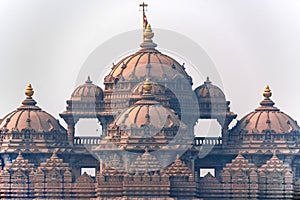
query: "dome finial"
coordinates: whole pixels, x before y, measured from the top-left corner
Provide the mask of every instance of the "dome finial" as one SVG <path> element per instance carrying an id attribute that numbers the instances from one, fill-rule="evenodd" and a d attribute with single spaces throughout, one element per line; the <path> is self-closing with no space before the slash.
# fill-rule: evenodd
<path id="1" fill-rule="evenodd" d="M 140 47 L 147 49 L 155 49 L 156 45 L 157 46 L 152 40 L 153 36 L 154 38 L 154 33 L 152 31 L 150 23 L 148 23 L 145 30 L 143 34 L 144 38 L 143 42 L 140 45 Z"/>
<path id="2" fill-rule="evenodd" d="M 272 93 L 269 87 L 269 85 L 266 85 L 265 89 L 263 93 L 263 96 L 266 98 L 268 98 L 272 96 Z"/>
<path id="3" fill-rule="evenodd" d="M 206 81 L 203 83 L 208 84 L 212 83 L 211 82 L 209 78 L 209 76 L 207 76 Z"/>
<path id="4" fill-rule="evenodd" d="M 87 81 L 85 83 L 91 84 L 92 82 L 90 78 L 90 76 L 88 76 Z"/>
<path id="5" fill-rule="evenodd" d="M 28 98 L 32 98 L 32 97 L 34 93 L 33 89 L 30 83 L 29 83 L 26 88 L 25 90 L 25 94 Z"/>
<path id="6" fill-rule="evenodd" d="M 152 86 L 150 82 L 149 83 L 149 78 L 147 77 L 143 85 L 143 89 L 145 92 L 143 93 L 148 94 L 150 94 L 152 89 Z"/>
<path id="7" fill-rule="evenodd" d="M 270 109 L 273 110 L 278 110 L 279 112 L 278 108 L 274 107 L 274 103 L 275 104 L 270 98 L 272 95 L 272 93 L 268 85 L 267 84 L 264 90 L 263 95 L 265 98 L 260 103 L 260 104 L 262 107 L 257 108 L 256 111 L 263 110 L 267 110 L 265 109 L 270 110 Z"/>

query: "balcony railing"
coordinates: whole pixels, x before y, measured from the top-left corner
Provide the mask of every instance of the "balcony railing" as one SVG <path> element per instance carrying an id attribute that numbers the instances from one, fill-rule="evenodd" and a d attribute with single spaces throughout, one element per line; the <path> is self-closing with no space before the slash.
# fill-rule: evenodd
<path id="1" fill-rule="evenodd" d="M 197 146 L 221 146 L 222 144 L 222 138 L 220 137 L 195 137 L 194 140 L 194 145 Z M 99 137 L 74 137 L 74 145 L 94 146 L 97 146 L 100 142 L 101 138 Z"/>
<path id="2" fill-rule="evenodd" d="M 74 137 L 74 145 L 78 145 L 93 146 L 97 146 L 99 143 L 101 139 L 100 137 Z"/>
<path id="3" fill-rule="evenodd" d="M 197 146 L 209 145 L 208 146 L 222 145 L 222 138 L 220 137 L 195 137 L 194 140 L 194 145 Z"/>

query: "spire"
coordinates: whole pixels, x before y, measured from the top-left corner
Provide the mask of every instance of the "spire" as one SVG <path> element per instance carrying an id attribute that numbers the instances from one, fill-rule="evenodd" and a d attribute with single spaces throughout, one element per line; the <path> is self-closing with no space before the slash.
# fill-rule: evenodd
<path id="1" fill-rule="evenodd" d="M 271 91 L 268 85 L 267 84 L 264 90 L 263 95 L 265 97 L 263 101 L 261 101 L 260 105 L 263 106 L 269 106 L 271 107 L 275 104 L 270 98 L 272 95 Z"/>
<path id="2" fill-rule="evenodd" d="M 266 99 L 270 99 L 268 98 L 272 96 L 272 95 L 271 91 L 269 87 L 269 85 L 266 85 L 264 92 L 263 91 L 263 95 Z"/>
<path id="3" fill-rule="evenodd" d="M 258 111 L 279 111 L 279 109 L 275 107 L 274 106 L 275 103 L 269 98 L 272 96 L 272 93 L 269 86 L 267 84 L 263 92 L 264 99 L 260 102 L 260 104 L 261 106 L 255 110 Z"/>
<path id="4" fill-rule="evenodd" d="M 87 81 L 84 83 L 91 84 L 93 83 L 90 78 L 90 76 L 88 76 Z"/>
<path id="5" fill-rule="evenodd" d="M 30 98 L 31 99 L 34 93 L 33 89 L 30 83 L 29 83 L 26 88 L 25 91 L 25 95 L 28 97 L 26 98 Z"/>
<path id="6" fill-rule="evenodd" d="M 207 76 L 206 81 L 203 83 L 207 84 L 211 84 L 211 82 L 209 78 L 209 76 Z"/>
<path id="7" fill-rule="evenodd" d="M 142 89 L 143 87 L 142 92 L 141 97 L 140 95 L 141 100 L 136 102 L 135 104 L 138 105 L 140 104 L 145 105 L 145 104 L 150 105 L 159 104 L 156 100 L 155 102 L 155 97 L 152 93 L 152 89 L 153 83 L 149 81 L 148 77 L 147 77 L 143 84 Z"/>
<path id="8" fill-rule="evenodd" d="M 152 84 L 150 83 L 148 78 L 146 78 L 145 83 L 144 81 L 143 88 L 144 94 L 151 94 L 152 86 Z"/>
<path id="9" fill-rule="evenodd" d="M 146 28 L 143 34 L 144 38 L 143 42 L 140 45 L 141 48 L 146 49 L 155 49 L 156 46 L 157 48 L 157 44 L 155 44 L 152 40 L 153 36 L 154 38 L 154 33 L 152 32 L 151 25 L 148 23 Z"/>
<path id="10" fill-rule="evenodd" d="M 17 109 L 21 110 L 25 109 L 36 110 L 40 110 L 40 108 L 36 106 L 35 107 L 36 103 L 36 102 L 32 97 L 34 93 L 34 91 L 31 84 L 29 83 L 26 88 L 25 91 L 26 98 L 22 103 L 23 105 Z"/>
<path id="11" fill-rule="evenodd" d="M 147 9 L 148 4 L 147 4 L 143 2 L 143 3 L 139 5 L 141 9 L 142 6 L 142 10 L 143 14 L 142 12 L 143 16 L 143 30 L 144 32 L 146 28 L 148 23 L 147 18 L 145 12 Z"/>
<path id="12" fill-rule="evenodd" d="M 152 93 L 152 84 L 154 84 L 150 82 L 148 78 L 148 76 L 143 84 L 143 91 L 142 96 L 141 94 L 142 99 L 147 100 L 145 99 L 150 100 L 154 100 L 155 98 L 153 94 Z"/>

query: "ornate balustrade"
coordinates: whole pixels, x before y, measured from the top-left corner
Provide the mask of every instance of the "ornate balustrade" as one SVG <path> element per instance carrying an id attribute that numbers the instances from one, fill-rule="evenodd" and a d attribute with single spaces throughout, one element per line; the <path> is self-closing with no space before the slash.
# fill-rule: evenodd
<path id="1" fill-rule="evenodd" d="M 194 140 L 194 145 L 197 146 L 208 145 L 212 146 L 217 145 L 222 145 L 222 138 L 220 137 L 195 137 Z"/>
<path id="2" fill-rule="evenodd" d="M 99 143 L 101 139 L 101 137 L 74 137 L 74 145 L 78 145 L 93 146 L 97 146 Z"/>
<path id="3" fill-rule="evenodd" d="M 209 145 L 210 146 L 221 146 L 222 144 L 222 138 L 220 137 L 195 137 L 194 140 L 194 145 L 197 146 Z M 90 146 L 94 146 L 98 145 L 101 139 L 101 137 L 74 137 L 74 145 L 81 145 Z"/>

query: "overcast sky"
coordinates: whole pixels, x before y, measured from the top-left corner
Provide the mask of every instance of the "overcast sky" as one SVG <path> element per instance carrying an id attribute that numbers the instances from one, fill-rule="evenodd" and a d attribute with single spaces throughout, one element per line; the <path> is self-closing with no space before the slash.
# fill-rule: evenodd
<path id="1" fill-rule="evenodd" d="M 231 110 L 238 114 L 238 119 L 256 108 L 262 99 L 262 92 L 265 85 L 269 84 L 273 93 L 272 98 L 278 107 L 296 120 L 300 120 L 300 81 L 299 77 L 300 57 L 300 1 L 284 0 L 192 0 L 188 1 L 176 0 L 168 1 L 145 1 L 149 4 L 147 16 L 153 28 L 173 31 L 181 34 L 197 43 L 206 53 L 214 64 L 221 78 L 227 99 L 231 101 Z M 1 93 L 0 118 L 19 106 L 25 97 L 24 90 L 28 82 L 32 83 L 35 91 L 34 98 L 38 101 L 38 105 L 56 117 L 65 109 L 66 103 L 75 87 L 78 79 L 78 75 L 87 59 L 101 44 L 115 36 L 130 31 L 140 29 L 142 21 L 138 5 L 141 1 L 132 0 L 128 1 L 120 0 L 103 1 L 99 0 L 0 0 L 0 66 L 1 70 L 0 83 Z M 99 71 L 107 70 L 116 59 L 108 61 L 105 65 L 99 67 Z M 203 82 L 203 77 L 194 77 L 195 86 Z M 90 76 L 101 86 L 103 78 Z M 140 38 L 136 38 L 136 44 L 140 43 Z M 121 54 L 115 57 L 120 58 Z"/>

